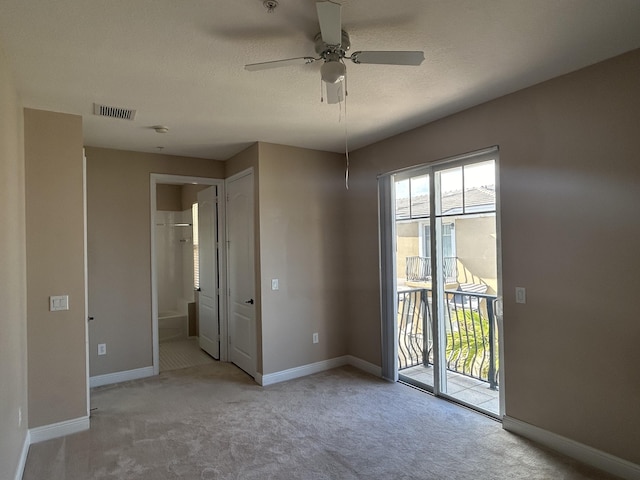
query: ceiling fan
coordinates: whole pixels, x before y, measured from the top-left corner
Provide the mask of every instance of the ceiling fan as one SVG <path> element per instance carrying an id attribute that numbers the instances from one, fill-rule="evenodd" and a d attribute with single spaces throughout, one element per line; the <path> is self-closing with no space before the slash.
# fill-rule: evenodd
<path id="1" fill-rule="evenodd" d="M 307 64 L 322 60 L 321 77 L 326 89 L 328 103 L 338 103 L 343 100 L 345 95 L 344 82 L 346 75 L 346 66 L 343 59 L 349 59 L 358 64 L 377 64 L 418 66 L 424 61 L 424 51 L 357 51 L 348 56 L 346 53 L 351 46 L 348 33 L 342 29 L 341 18 L 341 5 L 331 1 L 317 1 L 316 6 L 320 28 L 320 32 L 315 36 L 315 50 L 319 57 L 300 57 L 245 65 L 245 69 L 249 71 L 256 71 L 289 66 Z"/>

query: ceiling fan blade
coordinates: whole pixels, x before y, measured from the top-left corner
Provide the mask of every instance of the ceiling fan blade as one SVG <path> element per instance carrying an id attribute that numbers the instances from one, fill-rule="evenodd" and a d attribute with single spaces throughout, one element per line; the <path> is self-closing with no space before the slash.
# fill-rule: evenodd
<path id="1" fill-rule="evenodd" d="M 318 1 L 316 5 L 322 40 L 328 45 L 340 45 L 342 41 L 341 8 L 340 4 L 329 1 Z"/>
<path id="2" fill-rule="evenodd" d="M 339 81 L 335 83 L 331 83 L 323 82 L 326 88 L 326 96 L 328 104 L 336 104 L 344 101 L 344 81 Z"/>
<path id="3" fill-rule="evenodd" d="M 369 64 L 407 65 L 418 66 L 424 61 L 424 51 L 358 51 L 360 52 L 355 52 L 349 57 L 354 63 Z"/>
<path id="4" fill-rule="evenodd" d="M 245 70 L 252 71 L 257 71 L 289 66 L 306 64 L 313 63 L 316 59 L 312 57 L 299 57 L 295 58 L 273 61 L 250 64 L 245 65 Z"/>

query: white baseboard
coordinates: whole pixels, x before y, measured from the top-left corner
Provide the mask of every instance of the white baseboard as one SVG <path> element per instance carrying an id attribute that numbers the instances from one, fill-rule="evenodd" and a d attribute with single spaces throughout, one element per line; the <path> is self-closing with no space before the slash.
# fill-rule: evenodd
<path id="1" fill-rule="evenodd" d="M 630 480 L 640 480 L 640 466 L 631 462 L 578 442 L 511 417 L 505 416 L 503 420 L 503 429 L 517 434 L 539 443 L 568 456 L 612 474 Z"/>
<path id="2" fill-rule="evenodd" d="M 382 371 L 381 367 L 351 355 L 347 355 L 348 364 L 354 367 L 371 374 L 378 377 L 382 377 Z"/>
<path id="3" fill-rule="evenodd" d="M 270 374 L 262 375 L 261 381 L 261 385 L 265 386 L 293 379 L 317 373 L 342 366 L 347 364 L 347 356 L 342 356 L 297 367 Z"/>
<path id="4" fill-rule="evenodd" d="M 92 388 L 117 383 L 149 377 L 154 375 L 153 365 L 148 367 L 145 367 L 131 370 L 107 374 L 90 377 L 90 388 Z"/>
<path id="5" fill-rule="evenodd" d="M 52 424 L 29 429 L 30 444 L 38 443 L 44 441 L 65 436 L 87 430 L 90 428 L 90 423 L 89 416 L 85 416 L 78 418 Z"/>
<path id="6" fill-rule="evenodd" d="M 22 480 L 23 475 L 29 449 L 31 442 L 30 437 L 30 433 L 27 429 L 25 436 L 21 453 L 19 459 L 14 479 L 17 480 Z"/>
<path id="7" fill-rule="evenodd" d="M 265 386 L 317 373 L 346 365 L 351 365 L 361 370 L 379 377 L 381 376 L 381 368 L 357 357 L 348 355 L 343 356 L 317 362 L 265 375 L 257 373 L 255 379 L 258 384 Z"/>

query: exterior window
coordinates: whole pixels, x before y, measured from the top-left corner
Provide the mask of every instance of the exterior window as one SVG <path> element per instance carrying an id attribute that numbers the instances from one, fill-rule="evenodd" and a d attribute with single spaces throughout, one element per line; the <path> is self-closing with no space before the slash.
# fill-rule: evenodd
<path id="1" fill-rule="evenodd" d="M 197 290 L 199 287 L 199 246 L 198 223 L 198 204 L 193 202 L 192 207 L 192 214 L 193 236 L 193 257 L 194 279 L 194 288 Z"/>

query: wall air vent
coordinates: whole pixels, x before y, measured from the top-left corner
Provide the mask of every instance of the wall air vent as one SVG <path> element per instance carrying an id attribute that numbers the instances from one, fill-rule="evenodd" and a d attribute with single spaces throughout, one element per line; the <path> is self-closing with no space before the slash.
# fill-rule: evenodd
<path id="1" fill-rule="evenodd" d="M 109 106 L 94 103 L 94 113 L 95 115 L 128 120 L 134 120 L 136 110 L 129 109 Z"/>

